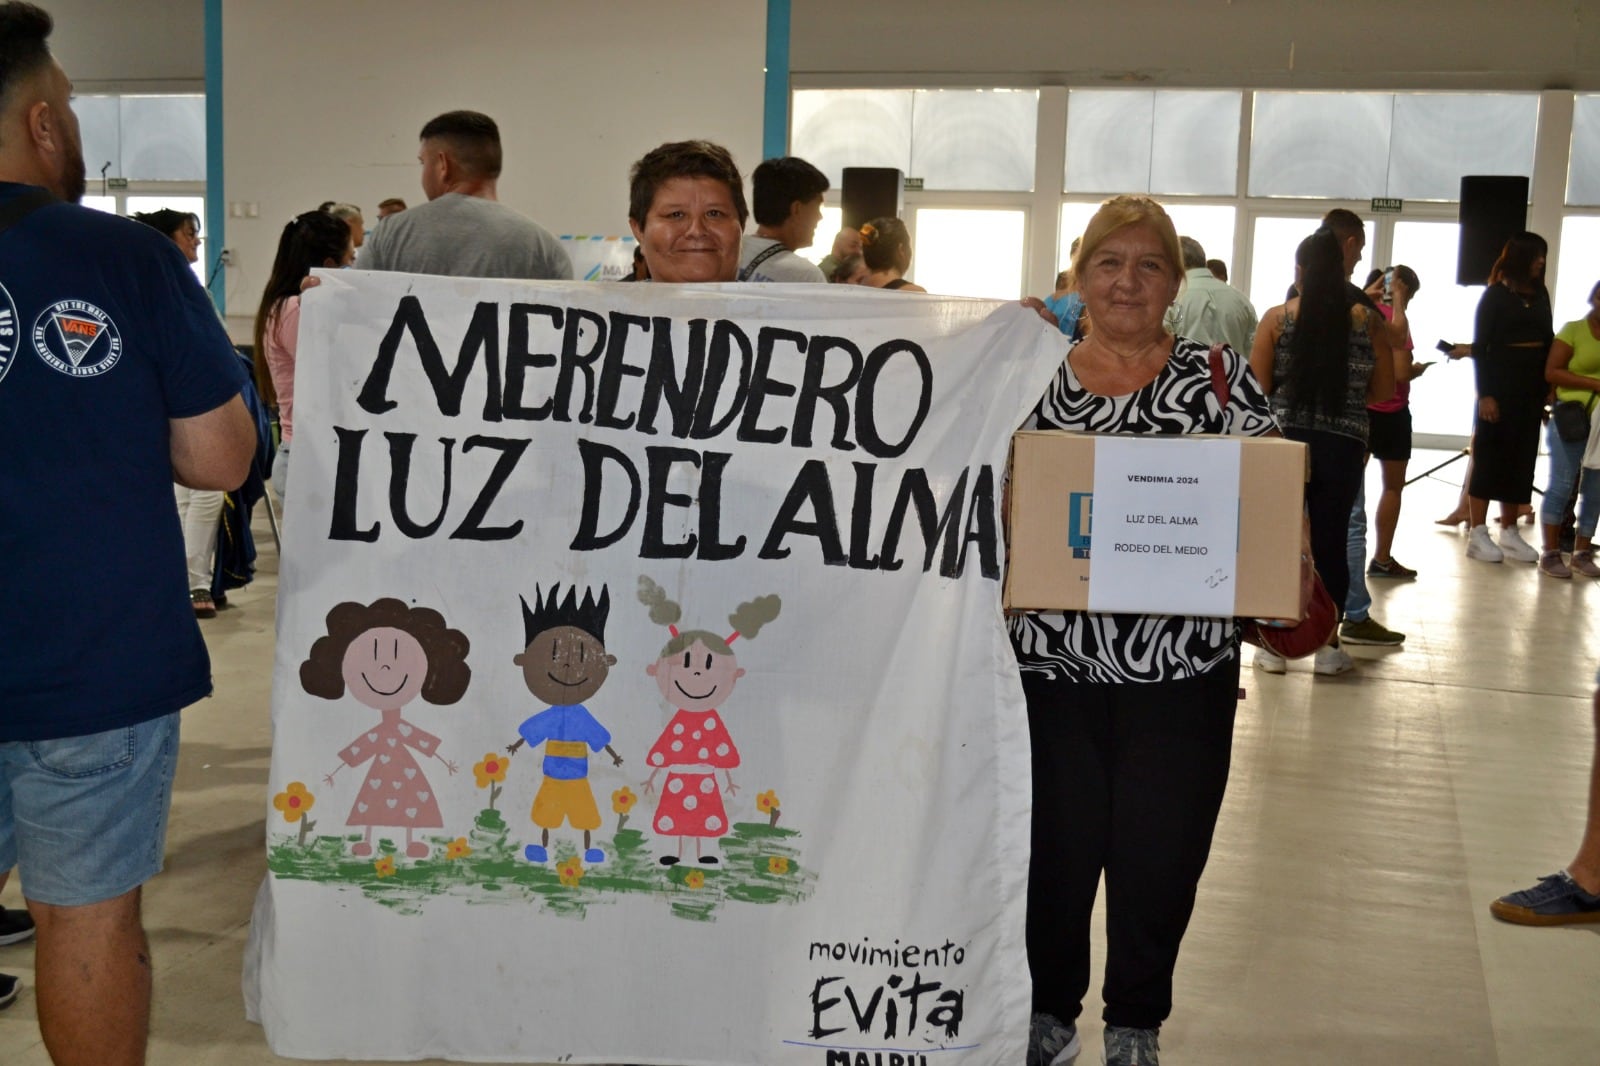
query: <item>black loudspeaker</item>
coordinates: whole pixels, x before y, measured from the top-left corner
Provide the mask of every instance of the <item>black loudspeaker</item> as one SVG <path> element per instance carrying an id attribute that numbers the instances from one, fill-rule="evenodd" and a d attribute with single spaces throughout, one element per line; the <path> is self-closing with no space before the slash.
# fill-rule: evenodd
<path id="1" fill-rule="evenodd" d="M 1508 238 L 1526 229 L 1526 217 L 1530 181 L 1526 176 L 1462 176 L 1460 185 L 1459 240 L 1458 263 L 1456 282 L 1460 285 L 1484 285 Z"/>
<path id="2" fill-rule="evenodd" d="M 844 227 L 858 229 L 864 224 L 878 217 L 900 217 L 902 206 L 903 174 L 898 169 L 881 167 L 844 167 L 843 171 L 842 190 L 842 223 Z"/>

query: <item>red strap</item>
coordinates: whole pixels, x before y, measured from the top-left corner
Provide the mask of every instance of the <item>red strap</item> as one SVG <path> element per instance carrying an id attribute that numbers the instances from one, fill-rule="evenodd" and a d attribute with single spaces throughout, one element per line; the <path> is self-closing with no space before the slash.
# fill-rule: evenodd
<path id="1" fill-rule="evenodd" d="M 1225 416 L 1228 407 L 1231 390 L 1227 381 L 1222 358 L 1223 345 L 1219 343 L 1212 346 L 1209 352 L 1209 361 L 1211 385 L 1219 405 Z"/>

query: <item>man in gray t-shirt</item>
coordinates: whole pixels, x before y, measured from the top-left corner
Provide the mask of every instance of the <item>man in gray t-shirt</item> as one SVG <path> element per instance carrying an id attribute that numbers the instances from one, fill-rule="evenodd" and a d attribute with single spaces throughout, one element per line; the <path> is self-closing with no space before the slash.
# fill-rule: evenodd
<path id="1" fill-rule="evenodd" d="M 756 233 L 743 237 L 738 280 L 758 282 L 801 282 L 824 283 L 827 279 L 817 267 L 795 252 L 812 245 L 816 228 L 821 218 L 823 195 L 830 185 L 827 177 L 811 164 L 795 156 L 763 161 L 752 173 L 753 211 L 757 225 Z"/>
<path id="2" fill-rule="evenodd" d="M 498 127 L 492 118 L 477 112 L 457 111 L 438 116 L 422 127 L 419 159 L 422 166 L 422 187 L 428 202 L 385 219 L 384 225 L 369 233 L 356 264 L 357 268 L 464 277 L 531 279 L 571 279 L 574 271 L 567 253 L 549 231 L 497 200 L 496 189 L 502 158 Z"/>

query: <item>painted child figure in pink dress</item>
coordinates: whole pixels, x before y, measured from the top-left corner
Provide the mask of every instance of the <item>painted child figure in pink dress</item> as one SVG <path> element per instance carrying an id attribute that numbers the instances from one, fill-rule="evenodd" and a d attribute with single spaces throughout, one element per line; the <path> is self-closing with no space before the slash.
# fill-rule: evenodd
<path id="1" fill-rule="evenodd" d="M 676 865 L 683 857 L 687 838 L 694 838 L 697 862 L 716 865 L 720 858 L 703 850 L 703 841 L 717 839 L 729 832 L 729 821 L 715 773 L 722 770 L 728 796 L 738 793 L 730 771 L 741 764 L 740 754 L 718 711 L 744 672 L 730 646 L 737 638 L 753 639 L 764 625 L 777 617 L 782 605 L 777 595 L 764 596 L 740 605 L 728 619 L 732 631 L 726 638 L 706 630 L 678 630 L 682 611 L 651 578 L 640 577 L 639 599 L 650 608 L 651 621 L 667 626 L 671 637 L 655 662 L 645 668 L 669 703 L 679 708 L 645 758 L 653 771 L 642 787 L 647 796 L 653 793 L 657 775 L 664 769 L 668 773 L 651 826 L 661 837 L 677 837 L 677 852 L 660 858 L 662 865 Z"/>
<path id="2" fill-rule="evenodd" d="M 322 779 L 331 788 L 341 769 L 366 767 L 346 824 L 365 828 L 364 839 L 351 847 L 358 858 L 373 855 L 373 827 L 405 830 L 405 855 L 416 860 L 430 855 L 430 845 L 414 838 L 415 831 L 442 828 L 443 821 L 438 799 L 422 768 L 427 759 L 438 759 L 452 776 L 458 765 L 439 754 L 440 738 L 401 718 L 403 708 L 418 696 L 435 705 L 453 705 L 464 695 L 472 674 L 465 660 L 471 644 L 463 633 L 447 627 L 439 612 L 423 607 L 411 608 L 398 599 L 384 598 L 367 605 L 351 602 L 337 604 L 326 616 L 327 634 L 317 640 L 300 668 L 301 684 L 308 693 L 328 700 L 338 699 L 348 691 L 358 702 L 381 713 L 381 719 L 339 751 L 340 765 Z"/>

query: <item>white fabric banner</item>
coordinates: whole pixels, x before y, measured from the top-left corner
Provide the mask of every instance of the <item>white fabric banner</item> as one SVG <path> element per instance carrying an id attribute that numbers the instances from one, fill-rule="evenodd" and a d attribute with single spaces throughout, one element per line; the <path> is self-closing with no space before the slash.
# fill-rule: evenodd
<path id="1" fill-rule="evenodd" d="M 1017 1063 L 1022 1060 L 1030 1000 L 1022 927 L 1029 840 L 1029 747 L 1021 688 L 1001 619 L 999 501 L 1009 436 L 1060 365 L 1064 341 L 1022 306 L 821 286 L 631 286 L 473 281 L 345 271 L 329 274 L 305 299 L 296 378 L 296 428 L 279 603 L 267 879 L 258 898 L 244 975 L 247 1008 L 279 1055 L 313 1058 L 884 1066 Z"/>

